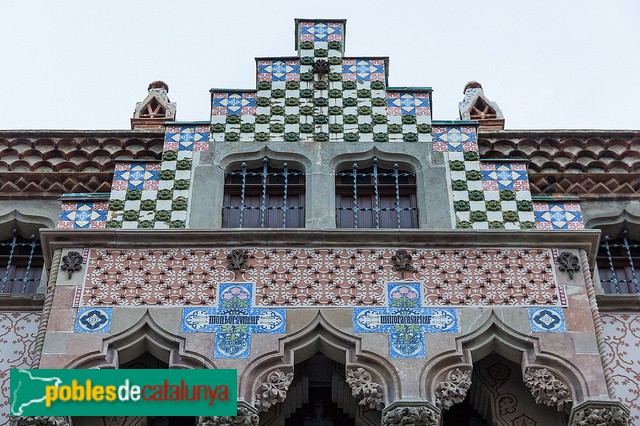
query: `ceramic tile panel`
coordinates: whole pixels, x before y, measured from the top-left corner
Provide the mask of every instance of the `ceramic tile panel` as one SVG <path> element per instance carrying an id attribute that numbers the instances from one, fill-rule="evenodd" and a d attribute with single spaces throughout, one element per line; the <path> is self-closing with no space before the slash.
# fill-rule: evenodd
<path id="1" fill-rule="evenodd" d="M 239 280 L 254 283 L 255 307 L 307 307 L 311 306 L 334 307 L 386 307 L 387 289 L 382 283 L 398 281 L 399 273 L 393 270 L 394 249 L 299 248 L 291 249 L 257 249 L 250 249 L 250 268 L 238 275 Z M 216 289 L 218 284 L 234 280 L 235 274 L 227 269 L 227 256 L 230 251 L 221 249 L 186 249 L 124 250 L 92 249 L 88 256 L 86 281 L 83 287 L 81 306 L 158 306 L 213 305 L 218 302 Z M 411 250 L 416 270 L 406 278 L 421 282 L 424 306 L 560 306 L 550 250 L 524 249 L 443 250 L 429 249 Z"/>
<path id="2" fill-rule="evenodd" d="M 638 373 L 640 369 L 640 313 L 601 313 L 604 329 L 605 349 L 603 355 L 603 361 L 606 370 L 612 377 L 616 395 L 630 410 L 630 425 L 640 425 L 640 377 Z"/>
<path id="3" fill-rule="evenodd" d="M 461 127 L 433 126 L 433 135 L 434 151 L 453 152 L 466 152 L 471 151 L 478 152 L 477 137 L 477 129 L 474 127 Z"/>
<path id="4" fill-rule="evenodd" d="M 194 125 L 190 126 L 167 126 L 165 129 L 165 135 L 163 151 L 203 151 L 207 149 L 208 145 L 210 126 L 206 125 Z"/>
<path id="5" fill-rule="evenodd" d="M 359 333 L 381 332 L 389 334 L 390 354 L 391 358 L 419 358 L 425 356 L 424 333 L 458 332 L 458 319 L 455 309 L 447 308 L 422 308 L 422 289 L 420 283 L 397 282 L 387 284 L 387 292 L 388 308 L 354 308 L 354 332 Z"/>
<path id="6" fill-rule="evenodd" d="M 286 329 L 286 310 L 281 308 L 272 309 L 258 308 L 254 307 L 253 285 L 249 283 L 222 283 L 219 287 L 218 308 L 212 308 L 200 307 L 183 309 L 182 332 L 215 332 L 214 358 L 247 358 L 250 354 L 251 333 L 284 333 Z"/>
<path id="7" fill-rule="evenodd" d="M 483 182 L 483 188 L 485 191 L 490 190 L 530 191 L 527 174 L 527 168 L 525 163 L 482 162 L 481 167 Z"/>
<path id="8" fill-rule="evenodd" d="M 344 26 L 342 22 L 324 22 L 312 21 L 304 22 L 299 22 L 298 28 L 300 41 L 324 42 L 337 41 L 342 41 Z"/>
<path id="9" fill-rule="evenodd" d="M 9 425 L 9 382 L 11 369 L 27 368 L 31 368 L 32 357 L 35 352 L 35 342 L 41 314 L 36 312 L 21 312 L 14 311 L 10 312 L 0 312 L 0 345 L 2 348 L 0 359 L 0 424 L 5 425 Z"/>
<path id="10" fill-rule="evenodd" d="M 344 59 L 342 65 L 343 81 L 355 81 L 359 82 L 372 81 L 378 81 L 385 82 L 385 76 L 384 59 L 364 59 L 356 58 L 354 59 Z"/>
<path id="11" fill-rule="evenodd" d="M 107 219 L 108 209 L 108 201 L 64 201 L 62 203 L 57 228 L 75 228 L 79 229 L 98 228 L 105 228 Z"/>
<path id="12" fill-rule="evenodd" d="M 259 60 L 257 63 L 258 81 L 273 82 L 300 81 L 300 60 L 279 60 L 275 59 L 273 60 Z"/>
<path id="13" fill-rule="evenodd" d="M 566 332 L 566 327 L 563 310 L 562 308 L 545 307 L 543 308 L 529 308 L 529 314 L 531 329 L 533 333 Z"/>
<path id="14" fill-rule="evenodd" d="M 104 332 L 109 332 L 111 323 L 112 312 L 112 308 L 100 308 L 93 307 L 89 308 L 78 308 L 74 330 L 75 333 L 87 332 L 91 333 Z"/>
<path id="15" fill-rule="evenodd" d="M 555 202 L 541 201 L 533 201 L 533 208 L 537 229 L 584 229 L 584 222 L 579 202 L 559 201 Z"/>

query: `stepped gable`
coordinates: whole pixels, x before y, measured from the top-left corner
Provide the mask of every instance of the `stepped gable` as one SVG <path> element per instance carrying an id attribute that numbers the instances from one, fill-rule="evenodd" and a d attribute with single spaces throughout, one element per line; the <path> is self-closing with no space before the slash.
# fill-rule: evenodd
<path id="1" fill-rule="evenodd" d="M 637 176 L 640 171 L 640 131 L 595 130 L 591 131 L 573 130 L 526 130 L 522 131 L 487 131 L 478 133 L 481 158 L 523 158 L 529 160 L 528 170 L 532 195 L 574 195 L 584 199 L 631 198 L 636 199 L 640 198 L 640 181 Z"/>
<path id="2" fill-rule="evenodd" d="M 164 135 L 162 131 L 75 131 L 53 130 L 13 130 L 0 132 L 0 199 L 35 198 L 57 198 L 66 193 L 110 192 L 114 167 L 116 162 L 124 160 L 158 160 L 161 156 Z"/>

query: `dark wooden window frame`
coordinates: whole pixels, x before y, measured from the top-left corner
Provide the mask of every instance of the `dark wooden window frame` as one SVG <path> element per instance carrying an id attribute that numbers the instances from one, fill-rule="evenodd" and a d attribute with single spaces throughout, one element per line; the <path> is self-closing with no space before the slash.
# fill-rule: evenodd
<path id="1" fill-rule="evenodd" d="M 609 236 L 605 236 L 601 244 L 597 259 L 598 269 L 600 280 L 603 290 L 607 294 L 640 294 L 640 285 L 639 274 L 636 267 L 640 265 L 640 241 L 637 241 L 628 239 L 628 231 L 624 230 L 621 237 L 613 240 Z"/>
<path id="2" fill-rule="evenodd" d="M 336 228 L 419 228 L 415 173 L 400 169 L 398 163 L 394 164 L 393 169 L 383 169 L 378 166 L 378 159 L 374 157 L 372 166 L 361 170 L 358 163 L 353 163 L 351 170 L 346 170 L 336 173 Z"/>
<path id="3" fill-rule="evenodd" d="M 41 279 L 44 266 L 44 261 L 40 245 L 34 234 L 29 238 L 21 238 L 18 234 L 16 229 L 14 229 L 12 239 L 0 242 L 0 293 L 11 294 L 34 294 L 39 286 Z"/>
<path id="4" fill-rule="evenodd" d="M 265 157 L 262 161 L 262 167 L 249 169 L 246 162 L 242 163 L 239 169 L 231 171 L 226 174 L 224 190 L 224 199 L 222 211 L 222 228 L 304 228 L 305 223 L 305 177 L 304 172 L 289 168 L 287 163 L 283 164 L 282 168 L 277 168 L 270 165 L 269 159 Z"/>

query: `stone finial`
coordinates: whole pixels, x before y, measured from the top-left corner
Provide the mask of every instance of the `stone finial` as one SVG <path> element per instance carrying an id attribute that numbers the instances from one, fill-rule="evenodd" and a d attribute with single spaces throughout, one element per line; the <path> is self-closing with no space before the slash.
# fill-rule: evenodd
<path id="1" fill-rule="evenodd" d="M 168 85 L 161 81 L 155 81 L 149 84 L 147 97 L 142 101 L 137 103 L 131 123 L 131 129 L 159 129 L 163 128 L 162 124 L 167 121 L 171 121 L 175 120 L 176 114 L 176 103 L 169 102 L 168 93 Z"/>
<path id="2" fill-rule="evenodd" d="M 547 368 L 528 368 L 525 373 L 524 380 L 525 385 L 530 389 L 531 393 L 534 397 L 537 404 L 544 404 L 548 406 L 557 408 L 558 411 L 562 411 L 567 406 L 571 404 L 571 393 L 567 385 L 557 378 Z"/>
<path id="3" fill-rule="evenodd" d="M 384 398 L 383 389 L 381 385 L 373 381 L 373 377 L 368 371 L 363 368 L 359 368 L 355 369 L 347 368 L 346 383 L 351 387 L 353 396 L 360 400 L 359 404 L 370 408 L 370 409 L 382 411 L 384 405 Z"/>
<path id="4" fill-rule="evenodd" d="M 258 426 L 259 422 L 259 416 L 249 408 L 239 404 L 236 416 L 207 416 L 199 417 L 198 420 L 197 426 Z"/>
<path id="5" fill-rule="evenodd" d="M 481 84 L 472 80 L 465 86 L 464 93 L 465 97 L 463 101 L 459 103 L 459 111 L 461 120 L 476 120 L 480 122 L 479 130 L 504 130 L 504 126 L 505 122 L 504 117 L 497 103 L 491 101 L 485 96 Z"/>
<path id="6" fill-rule="evenodd" d="M 454 405 L 464 401 L 464 400 L 472 382 L 471 377 L 471 370 L 463 370 L 456 368 L 448 373 L 445 381 L 438 383 L 435 390 L 436 406 L 442 410 L 447 410 Z"/>
<path id="7" fill-rule="evenodd" d="M 256 407 L 262 411 L 268 411 L 272 406 L 282 402 L 285 400 L 287 392 L 293 379 L 293 373 L 284 373 L 282 370 L 278 369 L 273 371 L 267 376 L 265 381 L 260 383 L 257 390 L 256 397 Z"/>

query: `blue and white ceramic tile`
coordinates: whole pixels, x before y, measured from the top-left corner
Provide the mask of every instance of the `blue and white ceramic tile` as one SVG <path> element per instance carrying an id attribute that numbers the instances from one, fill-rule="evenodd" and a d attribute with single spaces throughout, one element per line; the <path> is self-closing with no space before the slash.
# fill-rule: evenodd
<path id="1" fill-rule="evenodd" d="M 216 336 L 214 348 L 214 358 L 248 358 L 250 353 L 250 338 L 252 333 L 284 333 L 286 326 L 286 309 L 266 309 L 253 307 L 253 297 L 252 284 L 246 283 L 225 283 L 220 285 L 218 296 L 218 308 L 183 308 L 182 332 L 215 332 Z"/>
<path id="2" fill-rule="evenodd" d="M 354 308 L 354 332 L 384 332 L 389 334 L 390 348 L 390 356 L 396 358 L 412 358 L 425 356 L 424 333 L 449 332 L 458 332 L 458 322 L 456 310 L 447 308 L 422 308 L 421 303 L 420 283 L 389 283 L 387 287 L 389 304 L 389 308 Z"/>
<path id="3" fill-rule="evenodd" d="M 529 315 L 532 332 L 566 332 L 566 328 L 564 314 L 562 308 L 545 307 L 543 308 L 529 308 Z"/>
<path id="4" fill-rule="evenodd" d="M 74 331 L 77 332 L 88 332 L 92 333 L 101 332 L 109 332 L 111 323 L 112 312 L 112 308 L 99 308 L 91 307 L 89 308 L 79 308 L 77 313 Z"/>

